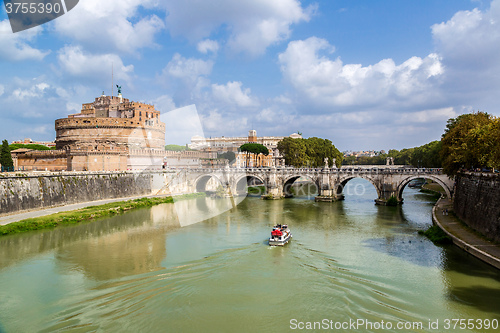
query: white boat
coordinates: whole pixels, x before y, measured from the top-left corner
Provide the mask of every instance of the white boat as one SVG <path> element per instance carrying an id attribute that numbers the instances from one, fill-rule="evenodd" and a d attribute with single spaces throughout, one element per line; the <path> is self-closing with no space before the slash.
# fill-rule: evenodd
<path id="1" fill-rule="evenodd" d="M 278 224 L 277 226 L 274 226 L 269 239 L 269 245 L 272 246 L 283 246 L 289 242 L 289 241 L 292 237 L 291 231 L 290 230 L 286 224 L 282 225 Z"/>

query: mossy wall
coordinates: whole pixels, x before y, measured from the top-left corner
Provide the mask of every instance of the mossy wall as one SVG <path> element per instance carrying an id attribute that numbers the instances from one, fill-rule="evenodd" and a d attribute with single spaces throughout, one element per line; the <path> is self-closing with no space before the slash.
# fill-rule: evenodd
<path id="1" fill-rule="evenodd" d="M 153 175 L 149 173 L 105 172 L 93 173 L 63 172 L 65 173 L 47 173 L 41 174 L 25 173 L 12 173 L 7 176 L 0 176 L 0 215 L 15 212 L 90 201 L 114 198 L 118 198 L 152 194 L 153 186 Z"/>
<path id="2" fill-rule="evenodd" d="M 473 229 L 490 239 L 500 242 L 500 175 L 489 173 L 459 173 L 456 177 L 456 186 L 454 198 L 454 209 L 458 217 Z"/>

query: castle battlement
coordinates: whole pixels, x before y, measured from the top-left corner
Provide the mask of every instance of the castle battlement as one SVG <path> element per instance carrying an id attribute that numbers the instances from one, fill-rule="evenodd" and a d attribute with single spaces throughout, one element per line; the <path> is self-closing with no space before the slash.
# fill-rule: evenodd
<path id="1" fill-rule="evenodd" d="M 102 95 L 93 102 L 82 104 L 82 113 L 69 115 L 68 118 L 57 119 L 55 123 L 56 137 L 56 148 L 74 151 L 97 151 L 138 150 L 142 149 L 164 151 L 165 141 L 165 124 L 160 121 L 160 112 L 156 110 L 153 105 L 130 101 L 122 96 L 116 97 Z"/>

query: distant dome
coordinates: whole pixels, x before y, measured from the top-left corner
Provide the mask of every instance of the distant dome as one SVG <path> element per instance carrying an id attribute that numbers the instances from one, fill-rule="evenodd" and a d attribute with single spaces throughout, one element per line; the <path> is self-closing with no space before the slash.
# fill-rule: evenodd
<path id="1" fill-rule="evenodd" d="M 198 141 L 203 140 L 205 139 L 201 136 L 197 135 L 193 136 L 192 135 L 191 141 Z"/>
<path id="2" fill-rule="evenodd" d="M 297 133 L 294 133 L 292 134 L 288 137 L 296 139 L 297 138 L 302 138 L 302 135 L 301 135 Z"/>

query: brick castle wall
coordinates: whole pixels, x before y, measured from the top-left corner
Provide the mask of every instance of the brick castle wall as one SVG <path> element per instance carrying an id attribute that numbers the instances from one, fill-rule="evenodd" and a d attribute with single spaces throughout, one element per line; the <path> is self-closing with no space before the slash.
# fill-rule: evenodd
<path id="1" fill-rule="evenodd" d="M 165 125 L 155 119 L 146 119 L 139 122 L 135 119 L 113 118 L 64 118 L 55 121 L 56 137 L 56 145 L 60 149 L 67 145 L 71 146 L 73 149 L 79 147 L 91 148 L 97 150 L 105 150 L 134 147 L 139 148 L 150 148 L 164 150 L 165 142 Z"/>

